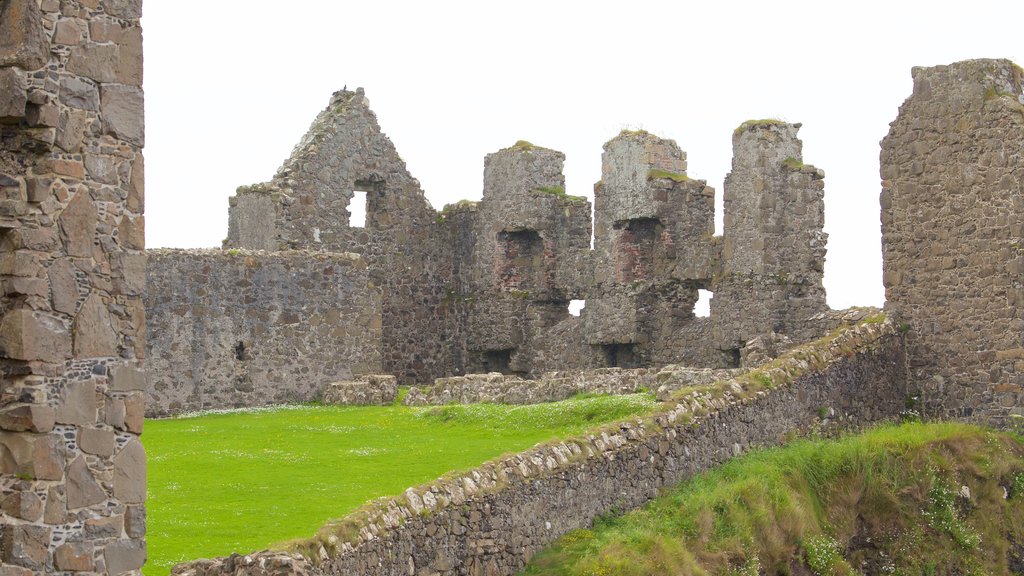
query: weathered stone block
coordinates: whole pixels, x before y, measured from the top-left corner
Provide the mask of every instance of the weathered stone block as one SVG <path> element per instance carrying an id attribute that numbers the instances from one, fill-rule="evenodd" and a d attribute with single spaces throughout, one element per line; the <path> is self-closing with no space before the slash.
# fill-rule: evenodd
<path id="1" fill-rule="evenodd" d="M 60 570 L 75 572 L 82 572 L 93 571 L 95 567 L 93 560 L 93 549 L 91 545 L 83 543 L 69 543 L 59 546 L 54 552 L 54 563 L 56 568 Z"/>
<path id="2" fill-rule="evenodd" d="M 141 391 L 145 389 L 145 373 L 140 369 L 134 366 L 126 365 L 117 365 L 110 368 L 110 390 L 115 391 Z"/>
<path id="3" fill-rule="evenodd" d="M 137 146 L 144 146 L 144 100 L 142 88 L 122 85 L 104 85 L 101 91 L 101 111 L 104 133 L 113 135 Z"/>
<path id="4" fill-rule="evenodd" d="M 0 67 L 16 66 L 28 70 L 35 70 L 44 66 L 48 60 L 49 44 L 43 27 L 42 18 L 38 3 L 34 0 L 1 0 L 0 5 Z"/>
<path id="5" fill-rule="evenodd" d="M 117 538 L 122 535 L 124 524 L 124 518 L 121 514 L 116 514 L 111 516 L 98 518 L 90 518 L 85 521 L 84 532 L 87 538 L 98 540 Z"/>
<path id="6" fill-rule="evenodd" d="M 50 528 L 32 525 L 14 525 L 8 524 L 0 526 L 1 533 L 0 538 L 0 559 L 5 563 L 21 566 L 35 570 L 44 570 L 46 563 L 51 533 Z"/>
<path id="7" fill-rule="evenodd" d="M 137 540 L 123 540 L 107 545 L 104 550 L 104 557 L 108 573 L 113 574 L 119 574 L 140 569 L 147 558 L 145 541 Z"/>
<path id="8" fill-rule="evenodd" d="M 111 430 L 92 428 L 81 428 L 79 431 L 79 446 L 83 452 L 105 457 L 113 455 L 115 448 L 115 433 Z"/>
<path id="9" fill-rule="evenodd" d="M 73 153 L 79 153 L 85 132 L 90 123 L 88 111 L 84 110 L 78 110 L 70 108 L 64 111 L 58 121 L 57 128 L 57 133 L 55 139 L 55 144 L 66 152 Z"/>
<path id="10" fill-rule="evenodd" d="M 4 512 L 14 517 L 33 522 L 38 521 L 42 515 L 43 511 L 43 502 L 36 494 L 30 491 L 16 491 L 4 498 L 0 506 Z"/>
<path id="11" fill-rule="evenodd" d="M 141 86 L 143 82 L 143 46 L 142 29 L 137 26 L 124 31 L 120 40 L 119 57 L 116 70 L 117 82 L 133 86 Z"/>
<path id="12" fill-rule="evenodd" d="M 132 438 L 114 458 L 114 497 L 123 502 L 130 504 L 140 504 L 145 501 L 146 491 L 146 477 L 145 452 L 141 443 L 136 438 Z"/>
<path id="13" fill-rule="evenodd" d="M 114 82 L 117 78 L 115 70 L 118 60 L 118 46 L 111 44 L 86 44 L 72 48 L 67 65 L 67 71 L 88 78 L 100 83 Z"/>
<path id="14" fill-rule="evenodd" d="M 71 336 L 64 324 L 57 319 L 39 314 L 27 309 L 15 309 L 7 312 L 0 321 L 0 347 L 7 358 L 30 361 L 35 360 L 50 362 L 60 362 L 71 356 Z"/>
<path id="15" fill-rule="evenodd" d="M 24 117 L 26 113 L 27 97 L 27 82 L 24 74 L 16 68 L 0 68 L 0 122 L 12 122 Z"/>
<path id="16" fill-rule="evenodd" d="M 68 75 L 62 77 L 60 81 L 59 98 L 62 103 L 71 108 L 92 111 L 97 111 L 100 107 L 100 97 L 99 90 L 95 83 L 73 76 Z"/>
<path id="17" fill-rule="evenodd" d="M 101 297 L 94 292 L 88 297 L 76 316 L 74 324 L 74 352 L 77 358 L 91 358 L 117 355 L 118 335 L 113 328 L 109 312 Z"/>
<path id="18" fill-rule="evenodd" d="M 129 538 L 144 538 L 146 531 L 146 511 L 145 507 L 141 505 L 135 506 L 128 506 L 125 517 L 125 530 Z"/>
<path id="19" fill-rule="evenodd" d="M 67 505 L 70 510 L 74 510 L 94 505 L 105 500 L 109 497 L 97 481 L 92 472 L 88 467 L 84 456 L 78 456 L 69 466 L 67 472 Z"/>
<path id="20" fill-rule="evenodd" d="M 128 20 L 132 20 L 140 18 L 142 14 L 142 0 L 100 0 L 106 13 L 116 17 Z"/>
<path id="21" fill-rule="evenodd" d="M 52 431 L 55 421 L 55 414 L 53 408 L 44 405 L 30 404 L 7 406 L 0 410 L 0 429 L 12 431 L 27 431 L 39 433 Z"/>
<path id="22" fill-rule="evenodd" d="M 53 43 L 74 46 L 80 44 L 83 38 L 86 28 L 84 20 L 76 18 L 68 18 L 59 20 L 54 28 Z M 95 38 L 92 39 L 95 41 L 102 41 Z"/>
<path id="23" fill-rule="evenodd" d="M 62 231 L 66 250 L 70 256 L 83 257 L 93 257 L 93 244 L 97 226 L 98 212 L 87 190 L 80 190 L 66 207 L 58 220 Z"/>
<path id="24" fill-rule="evenodd" d="M 67 509 L 66 499 L 63 486 L 53 486 L 48 489 L 44 512 L 44 522 L 51 525 L 62 524 L 66 522 L 68 514 Z"/>
<path id="25" fill-rule="evenodd" d="M 394 376 L 386 375 L 362 375 L 351 381 L 341 381 L 328 384 L 323 393 L 322 400 L 325 404 L 336 405 L 387 405 L 393 402 L 397 394 L 397 381 Z"/>
<path id="26" fill-rule="evenodd" d="M 95 384 L 91 382 L 67 382 L 56 412 L 56 421 L 65 424 L 72 424 L 80 426 L 86 426 L 93 425 L 97 419 L 98 404 Z"/>
<path id="27" fill-rule="evenodd" d="M 54 310 L 68 314 L 74 314 L 79 297 L 78 284 L 75 272 L 76 268 L 70 258 L 63 258 L 55 261 L 48 270 L 48 275 Z"/>

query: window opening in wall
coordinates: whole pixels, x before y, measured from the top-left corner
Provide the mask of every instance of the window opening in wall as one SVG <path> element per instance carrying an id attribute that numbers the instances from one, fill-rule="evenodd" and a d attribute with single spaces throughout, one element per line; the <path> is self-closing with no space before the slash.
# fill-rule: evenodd
<path id="1" fill-rule="evenodd" d="M 367 202 L 367 191 L 354 190 L 352 198 L 347 208 L 349 213 L 349 226 L 362 228 L 366 226 Z"/>
<path id="2" fill-rule="evenodd" d="M 608 344 L 602 346 L 605 357 L 607 367 L 632 368 L 636 368 L 640 367 L 639 359 L 635 348 L 635 344 L 630 343 L 626 344 Z"/>
<path id="3" fill-rule="evenodd" d="M 698 291 L 698 300 L 694 307 L 694 315 L 697 317 L 710 317 L 710 303 L 714 293 L 708 290 L 700 289 Z"/>
<path id="4" fill-rule="evenodd" d="M 741 352 L 739 348 L 733 348 L 735 349 L 724 350 L 726 363 L 728 368 L 739 368 L 741 363 Z"/>
<path id="5" fill-rule="evenodd" d="M 511 355 L 514 349 L 504 349 L 502 350 L 489 350 L 483 352 L 482 363 L 484 372 L 498 372 L 503 374 L 507 374 L 511 373 L 510 364 L 511 366 Z"/>
<path id="6" fill-rule="evenodd" d="M 582 310 L 585 306 L 586 300 L 572 300 L 569 302 L 568 309 L 570 315 L 575 316 L 580 316 Z"/>
<path id="7" fill-rule="evenodd" d="M 517 291 L 528 292 L 540 287 L 540 280 L 543 275 L 543 240 L 537 231 L 529 229 L 510 231 L 500 231 L 497 235 L 498 251 L 496 265 L 497 280 L 499 287 L 507 291 Z"/>

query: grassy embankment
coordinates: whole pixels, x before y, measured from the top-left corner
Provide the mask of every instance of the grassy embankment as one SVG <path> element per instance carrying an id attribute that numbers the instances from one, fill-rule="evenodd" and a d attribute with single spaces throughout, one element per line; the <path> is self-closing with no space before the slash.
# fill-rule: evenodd
<path id="1" fill-rule="evenodd" d="M 541 441 L 579 433 L 592 426 L 648 412 L 657 404 L 647 395 L 609 397 L 580 397 L 558 403 L 529 406 L 477 405 L 430 408 L 302 406 L 195 417 L 147 421 L 143 439 L 148 455 L 148 549 L 147 576 L 166 575 L 173 564 L 185 560 L 258 550 L 288 539 L 310 536 L 329 519 L 341 517 L 372 498 L 399 494 L 407 487 L 428 482 L 452 470 L 469 469 L 504 453 L 522 451 Z"/>
<path id="2" fill-rule="evenodd" d="M 836 441 L 799 441 L 783 448 L 755 452 L 679 485 L 643 509 L 622 516 L 599 519 L 593 529 L 571 532 L 535 559 L 523 574 L 547 576 L 749 574 L 902 574 L 1024 574 L 1024 441 L 1019 437 L 956 424 L 907 424 L 884 427 Z"/>

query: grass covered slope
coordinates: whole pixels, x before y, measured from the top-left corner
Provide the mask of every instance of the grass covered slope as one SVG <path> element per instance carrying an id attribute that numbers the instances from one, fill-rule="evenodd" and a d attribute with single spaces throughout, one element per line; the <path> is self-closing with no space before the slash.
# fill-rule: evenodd
<path id="1" fill-rule="evenodd" d="M 957 424 L 909 424 L 887 427 L 836 441 L 800 441 L 783 448 L 753 453 L 679 485 L 643 509 L 623 516 L 598 520 L 592 530 L 572 531 L 532 561 L 523 574 L 558 575 L 820 574 L 1024 574 L 1024 443 L 1017 437 Z"/>
<path id="2" fill-rule="evenodd" d="M 656 404 L 648 395 L 580 397 L 556 403 L 527 406 L 481 405 L 411 408 L 402 406 L 374 407 L 299 406 L 147 422 L 143 439 L 148 455 L 148 561 L 144 571 L 149 576 L 167 574 L 175 562 L 259 550 L 288 539 L 310 536 L 329 519 L 341 517 L 372 498 L 401 493 L 405 488 L 427 482 L 453 470 L 472 468 L 503 453 L 522 451 L 541 441 L 579 433 L 593 425 L 649 412 Z"/>

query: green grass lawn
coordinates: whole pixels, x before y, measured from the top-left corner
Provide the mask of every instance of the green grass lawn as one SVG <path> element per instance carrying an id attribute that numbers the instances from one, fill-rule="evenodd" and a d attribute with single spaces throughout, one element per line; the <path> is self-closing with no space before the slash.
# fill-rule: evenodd
<path id="1" fill-rule="evenodd" d="M 534 576 L 744 575 L 842 575 L 865 574 L 922 575 L 961 574 L 1018 574 L 1024 566 L 1024 444 L 1020 436 L 998 433 L 963 424 L 891 425 L 836 441 L 798 441 L 788 446 L 749 454 L 681 484 L 639 511 L 597 520 L 593 529 L 574 530 L 535 558 L 523 573 Z"/>
<path id="2" fill-rule="evenodd" d="M 329 519 L 341 517 L 374 497 L 397 495 L 408 487 L 430 481 L 452 470 L 469 469 L 504 453 L 522 451 L 539 442 L 584 431 L 590 426 L 652 411 L 656 404 L 649 395 L 580 397 L 557 403 L 528 406 L 482 405 L 411 408 L 402 406 L 366 407 L 291 406 L 268 410 L 147 421 L 143 437 L 148 459 L 148 549 L 147 576 L 165 575 L 179 561 L 259 550 L 285 540 L 310 536 Z"/>

